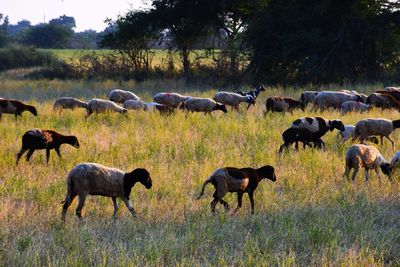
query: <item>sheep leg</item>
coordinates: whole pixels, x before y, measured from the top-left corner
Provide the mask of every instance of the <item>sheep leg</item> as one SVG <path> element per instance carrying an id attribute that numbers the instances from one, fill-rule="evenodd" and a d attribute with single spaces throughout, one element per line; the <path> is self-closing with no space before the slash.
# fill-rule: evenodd
<path id="1" fill-rule="evenodd" d="M 20 151 L 17 155 L 17 159 L 16 163 L 17 165 L 21 157 L 28 149 L 29 148 L 23 147 L 22 147 Z"/>
<path id="2" fill-rule="evenodd" d="M 351 169 L 347 166 L 345 167 L 345 171 L 343 175 L 343 176 L 347 178 L 348 181 L 350 172 Z"/>
<path id="3" fill-rule="evenodd" d="M 225 211 L 229 211 L 230 209 L 229 204 L 225 201 L 221 199 L 219 202 L 220 203 L 224 206 L 225 210 Z"/>
<path id="4" fill-rule="evenodd" d="M 357 167 L 355 167 L 353 173 L 352 178 L 353 183 L 357 175 L 359 168 Z"/>
<path id="5" fill-rule="evenodd" d="M 378 178 L 379 184 L 380 186 L 381 184 L 381 177 L 379 169 L 379 166 L 376 165 L 375 168 L 374 168 Z"/>
<path id="6" fill-rule="evenodd" d="M 285 143 L 281 145 L 279 149 L 279 154 L 281 154 L 283 150 L 284 149 L 288 147 L 288 145 L 289 144 Z"/>
<path id="7" fill-rule="evenodd" d="M 118 208 L 118 204 L 116 198 L 117 197 L 112 197 L 113 204 L 114 206 L 113 219 L 115 219 L 117 214 Z"/>
<path id="8" fill-rule="evenodd" d="M 28 154 L 26 156 L 26 161 L 28 162 L 33 153 L 34 153 L 35 149 L 31 148 L 30 147 Z"/>
<path id="9" fill-rule="evenodd" d="M 249 191 L 248 193 L 251 204 L 251 214 L 254 214 L 254 204 L 253 191 Z"/>
<path id="10" fill-rule="evenodd" d="M 85 199 L 86 199 L 86 195 L 79 195 L 79 201 L 76 211 L 76 216 L 80 219 L 78 220 L 82 220 L 82 217 L 81 212 L 84 205 Z"/>
<path id="11" fill-rule="evenodd" d="M 392 148 L 394 149 L 394 145 L 395 145 L 394 141 L 389 137 L 391 136 L 385 136 L 391 143 L 392 144 Z M 383 143 L 381 139 L 382 145 Z"/>
<path id="12" fill-rule="evenodd" d="M 369 171 L 366 167 L 365 169 L 365 183 L 368 183 L 369 175 Z"/>
<path id="13" fill-rule="evenodd" d="M 136 217 L 136 213 L 131 203 L 128 199 L 125 198 L 123 199 L 124 203 L 133 216 L 134 217 Z"/>
<path id="14" fill-rule="evenodd" d="M 60 158 L 62 158 L 60 151 L 60 147 L 55 147 L 55 150 L 57 154 L 59 157 Z"/>
<path id="15" fill-rule="evenodd" d="M 65 222 L 65 219 L 67 211 L 73 200 L 75 199 L 76 195 L 77 194 L 72 193 L 71 195 L 67 195 L 67 196 L 64 202 L 62 213 L 62 222 Z"/>
<path id="16" fill-rule="evenodd" d="M 215 212 L 216 206 L 219 201 L 217 198 L 214 198 L 212 202 L 210 203 L 212 215 L 213 214 L 214 216 Z"/>
<path id="17" fill-rule="evenodd" d="M 237 208 L 233 211 L 232 215 L 236 215 L 236 214 L 240 207 L 241 209 L 242 205 L 242 200 L 243 194 L 242 192 L 238 192 L 237 195 L 238 204 Z"/>
<path id="18" fill-rule="evenodd" d="M 48 164 L 50 156 L 50 149 L 48 148 L 46 148 L 46 160 L 47 164 Z"/>
<path id="19" fill-rule="evenodd" d="M 380 136 L 381 145 L 383 145 L 383 136 Z"/>

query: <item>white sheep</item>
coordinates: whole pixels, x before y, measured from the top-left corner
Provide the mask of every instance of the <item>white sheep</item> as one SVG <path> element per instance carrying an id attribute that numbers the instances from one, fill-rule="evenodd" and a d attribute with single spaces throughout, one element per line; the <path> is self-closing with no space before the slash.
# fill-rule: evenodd
<path id="1" fill-rule="evenodd" d="M 173 109 L 177 108 L 180 104 L 184 102 L 190 98 L 190 96 L 184 96 L 180 94 L 176 93 L 162 92 L 156 94 L 153 99 L 154 102 L 161 104 L 167 107 L 167 108 L 171 108 Z"/>
<path id="2" fill-rule="evenodd" d="M 390 165 L 375 147 L 361 144 L 351 146 L 347 151 L 345 156 L 346 164 L 344 176 L 346 176 L 348 179 L 351 169 L 355 169 L 352 176 L 352 180 L 354 181 L 359 169 L 364 167 L 365 171 L 365 177 L 367 183 L 369 178 L 368 174 L 369 170 L 374 169 L 380 182 L 381 182 L 380 172 L 379 171 L 380 167 L 384 173 L 388 175 Z"/>
<path id="3" fill-rule="evenodd" d="M 358 111 L 363 112 L 369 110 L 371 107 L 371 105 L 366 104 L 356 101 L 346 101 L 342 103 L 341 107 L 341 111 L 342 115 L 352 111 Z"/>
<path id="4" fill-rule="evenodd" d="M 122 114 L 126 114 L 127 110 L 126 109 L 121 107 L 115 103 L 111 101 L 100 99 L 92 99 L 88 101 L 87 112 L 87 117 L 91 115 L 93 113 L 101 113 L 109 111 L 112 112 L 117 112 Z"/>
<path id="5" fill-rule="evenodd" d="M 345 143 L 348 139 L 353 137 L 354 133 L 355 127 L 354 125 L 344 125 L 344 131 L 339 131 L 338 134 L 338 138 L 340 135 L 341 139 L 340 142 Z M 378 144 L 378 139 L 374 136 L 370 136 L 365 140 L 368 140 L 376 144 Z"/>
<path id="6" fill-rule="evenodd" d="M 108 95 L 108 99 L 114 102 L 123 104 L 126 101 L 130 99 L 136 100 L 140 100 L 140 97 L 139 97 L 135 94 L 132 92 L 120 89 L 114 89 L 110 91 Z"/>
<path id="7" fill-rule="evenodd" d="M 400 128 L 400 120 L 391 120 L 380 118 L 370 118 L 364 119 L 356 123 L 354 131 L 354 135 L 352 141 L 354 142 L 358 137 L 360 141 L 363 145 L 365 141 L 368 136 L 379 135 L 380 137 L 381 144 L 383 144 L 383 137 L 386 137 L 392 144 L 393 149 L 394 147 L 394 141 L 390 137 L 391 134 L 395 129 Z"/>
<path id="8" fill-rule="evenodd" d="M 225 105 L 221 104 L 210 98 L 208 98 L 192 97 L 184 102 L 182 106 L 185 110 L 193 112 L 204 112 L 210 114 L 211 114 L 212 111 L 216 110 L 220 110 L 224 112 L 224 113 L 228 113 Z"/>
<path id="9" fill-rule="evenodd" d="M 302 102 L 306 105 L 310 103 L 313 103 L 316 96 L 317 94 L 318 96 L 319 91 L 305 91 L 301 94 L 300 99 L 301 103 Z"/>
<path id="10" fill-rule="evenodd" d="M 86 109 L 88 104 L 87 103 L 75 98 L 69 97 L 61 97 L 56 100 L 53 107 L 55 110 L 59 110 L 59 114 L 61 115 L 62 109 L 69 109 L 73 110 L 76 108 L 84 108 Z"/>
<path id="11" fill-rule="evenodd" d="M 243 102 L 244 102 L 255 105 L 255 101 L 253 97 L 249 95 L 243 96 L 239 94 L 231 92 L 227 92 L 221 91 L 223 92 L 218 92 L 214 95 L 213 99 L 217 102 L 227 105 L 231 106 L 238 111 L 239 109 L 239 104 Z"/>
<path id="12" fill-rule="evenodd" d="M 133 110 L 147 110 L 148 108 L 148 103 L 141 100 L 128 100 L 124 102 L 123 107 L 128 110 L 130 109 Z"/>
<path id="13" fill-rule="evenodd" d="M 342 104 L 346 101 L 358 101 L 362 102 L 363 100 L 361 96 L 357 94 L 355 94 L 351 92 L 329 91 L 322 91 L 315 97 L 314 102 L 315 107 L 321 109 L 321 110 L 325 108 L 331 108 L 329 107 L 340 109 Z"/>
<path id="14" fill-rule="evenodd" d="M 75 213 L 79 219 L 83 219 L 81 213 L 85 200 L 88 195 L 99 195 L 109 197 L 111 197 L 114 205 L 114 209 L 113 218 L 115 218 L 118 210 L 117 197 L 120 197 L 134 217 L 135 215 L 135 211 L 129 199 L 132 187 L 138 182 L 144 185 L 149 190 L 152 186 L 152 181 L 149 172 L 145 169 L 138 168 L 130 172 L 126 173 L 118 169 L 108 167 L 95 163 L 81 163 L 77 165 L 69 172 L 67 180 L 67 194 L 65 198 L 62 213 L 62 221 L 65 221 L 66 213 L 74 198 L 77 196 L 79 197 L 79 203 Z"/>

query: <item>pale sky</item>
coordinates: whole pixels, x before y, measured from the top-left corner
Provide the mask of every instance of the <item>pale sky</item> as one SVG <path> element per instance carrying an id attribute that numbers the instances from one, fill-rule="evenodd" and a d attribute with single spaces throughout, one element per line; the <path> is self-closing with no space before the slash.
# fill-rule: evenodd
<path id="1" fill-rule="evenodd" d="M 147 0 L 113 0 L 109 1 L 101 0 L 20 0 L 0 0 L 0 12 L 9 17 L 11 24 L 15 24 L 19 21 L 25 19 L 30 21 L 32 25 L 43 22 L 47 22 L 53 18 L 57 18 L 63 15 L 71 16 L 75 18 L 76 26 L 75 31 L 78 32 L 91 29 L 97 31 L 101 31 L 105 29 L 107 25 L 104 21 L 107 18 L 116 19 L 119 14 L 124 15 L 127 11 L 144 7 L 146 2 L 150 2 Z"/>

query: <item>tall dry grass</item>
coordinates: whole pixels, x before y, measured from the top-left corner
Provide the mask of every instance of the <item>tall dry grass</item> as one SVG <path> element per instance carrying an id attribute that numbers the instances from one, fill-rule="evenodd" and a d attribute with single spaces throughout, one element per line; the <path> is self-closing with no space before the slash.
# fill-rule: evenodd
<path id="1" fill-rule="evenodd" d="M 319 115 L 328 118 L 341 118 L 346 125 L 367 117 L 399 118 L 399 112 L 375 110 L 362 114 L 352 113 L 342 117 L 337 111 L 317 112 L 299 112 L 263 116 L 263 104 L 267 96 L 279 94 L 298 96 L 300 92 L 295 88 L 270 88 L 261 95 L 258 106 L 246 112 L 222 114 L 217 112 L 212 116 L 179 113 L 166 117 L 152 112 L 130 112 L 128 118 L 115 114 L 94 115 L 85 121 L 83 110 L 65 111 L 61 117 L 52 110 L 53 101 L 58 96 L 69 95 L 86 99 L 93 97 L 104 97 L 109 89 L 115 87 L 130 88 L 149 101 L 155 92 L 174 90 L 200 96 L 212 96 L 216 88 L 187 88 L 181 83 L 168 82 L 126 83 L 73 81 L 23 81 L 1 80 L 0 85 L 0 96 L 18 98 L 37 106 L 39 117 L 26 113 L 16 121 L 12 115 L 4 115 L 0 123 L 0 263 L 5 266 L 28 265 L 131 265 L 184 265 L 193 266 L 216 265 L 277 265 L 282 266 L 305 265 L 379 266 L 400 264 L 400 208 L 399 179 L 389 181 L 385 178 L 380 186 L 374 174 L 366 186 L 361 173 L 354 184 L 344 179 L 344 155 L 348 145 L 337 144 L 336 132 L 330 132 L 323 138 L 327 144 L 326 151 L 307 149 L 278 156 L 277 151 L 282 142 L 280 134 L 294 119 L 306 115 Z M 117 222 L 111 220 L 113 206 L 111 199 L 102 197 L 89 197 L 83 210 L 84 224 L 78 224 L 74 213 L 76 201 L 72 204 L 65 224 L 60 223 L 61 203 L 66 193 L 66 177 L 69 170 L 78 162 L 95 162 L 129 171 L 137 167 L 146 167 L 153 177 L 153 188 L 149 191 L 139 184 L 133 188 L 131 197 L 134 207 L 139 213 L 139 219 L 135 220 L 121 203 Z M 275 166 L 278 179 L 276 183 L 262 181 L 255 192 L 256 214 L 251 217 L 248 197 L 244 197 L 244 204 L 237 217 L 232 217 L 219 206 L 217 216 L 210 216 L 211 184 L 206 190 L 206 195 L 199 201 L 195 200 L 202 183 L 214 169 L 224 166 L 261 166 L 267 164 Z M 14 159 L 21 146 L 21 137 L 25 131 L 35 127 L 58 130 L 63 133 L 77 135 L 82 147 L 77 149 L 65 145 L 61 148 L 64 159 L 59 159 L 52 150 L 50 163 L 46 166 L 44 151 L 36 151 L 28 164 L 23 158 L 17 167 Z M 394 153 L 387 141 L 379 150 L 388 160 Z M 381 85 L 369 85 L 354 88 L 363 91 L 372 91 Z M 230 194 L 225 199 L 235 208 L 237 196 Z M 399 149 L 400 132 L 396 131 L 393 136 Z"/>

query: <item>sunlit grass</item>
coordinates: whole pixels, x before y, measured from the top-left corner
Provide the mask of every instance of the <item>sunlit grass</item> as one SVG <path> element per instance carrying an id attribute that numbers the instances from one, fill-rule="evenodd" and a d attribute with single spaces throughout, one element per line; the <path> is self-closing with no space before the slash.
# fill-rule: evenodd
<path id="1" fill-rule="evenodd" d="M 308 149 L 297 152 L 292 150 L 278 157 L 277 151 L 282 142 L 280 134 L 294 119 L 306 115 L 320 115 L 327 118 L 341 118 L 345 124 L 352 124 L 365 117 L 399 118 L 399 112 L 375 109 L 367 113 L 341 116 L 336 110 L 320 113 L 295 111 L 295 113 L 263 115 L 265 100 L 268 96 L 282 94 L 298 97 L 301 89 L 291 88 L 270 88 L 260 96 L 257 107 L 243 112 L 216 113 L 212 116 L 178 113 L 171 116 L 161 116 L 157 113 L 145 112 L 129 112 L 128 118 L 115 114 L 94 115 L 85 121 L 85 110 L 65 111 L 61 117 L 51 109 L 54 101 L 59 96 L 74 96 L 86 100 L 92 97 L 105 97 L 109 89 L 118 87 L 132 90 L 148 102 L 157 91 L 178 91 L 189 95 L 212 96 L 218 88 L 196 87 L 188 88 L 179 82 L 166 81 L 139 83 L 68 81 L 23 81 L 1 80 L 0 85 L 0 97 L 13 97 L 37 106 L 39 117 L 26 113 L 17 122 L 13 116 L 5 114 L 0 123 L 0 263 L 5 266 L 26 265 L 184 265 L 194 266 L 215 265 L 339 265 L 343 266 L 400 265 L 400 204 L 399 181 L 383 179 L 380 187 L 374 173 L 369 184 L 365 185 L 361 173 L 354 184 L 343 179 L 345 145 L 337 145 L 336 132 L 330 132 L 323 138 L 327 145 L 326 151 Z M 66 175 L 76 163 L 92 161 L 129 171 L 137 167 L 145 167 L 151 172 L 154 187 L 148 191 L 139 183 L 133 188 L 131 198 L 140 218 L 135 221 L 121 202 L 118 220 L 114 223 L 111 219 L 113 209 L 111 199 L 100 197 L 89 197 L 83 211 L 85 224 L 79 225 L 74 214 L 76 201 L 71 205 L 65 226 L 60 221 L 61 203 L 66 193 Z M 216 217 L 210 216 L 211 186 L 207 187 L 205 196 L 199 201 L 195 200 L 202 183 L 216 168 L 224 166 L 258 167 L 267 164 L 276 167 L 278 181 L 262 181 L 255 192 L 256 214 L 251 217 L 248 197 L 244 196 L 244 204 L 237 217 L 232 217 L 219 207 Z M 76 135 L 81 143 L 79 150 L 64 144 L 61 149 L 64 158 L 60 160 L 52 150 L 49 166 L 45 164 L 45 151 L 36 151 L 28 164 L 23 157 L 17 167 L 14 158 L 21 145 L 21 137 L 25 131 L 35 127 L 57 130 L 62 133 Z M 395 153 L 386 141 L 379 149 L 388 160 Z M 356 90 L 371 92 L 381 85 L 359 85 Z M 236 196 L 228 193 L 226 200 L 235 208 Z M 400 132 L 395 130 L 393 137 L 399 150 Z"/>

